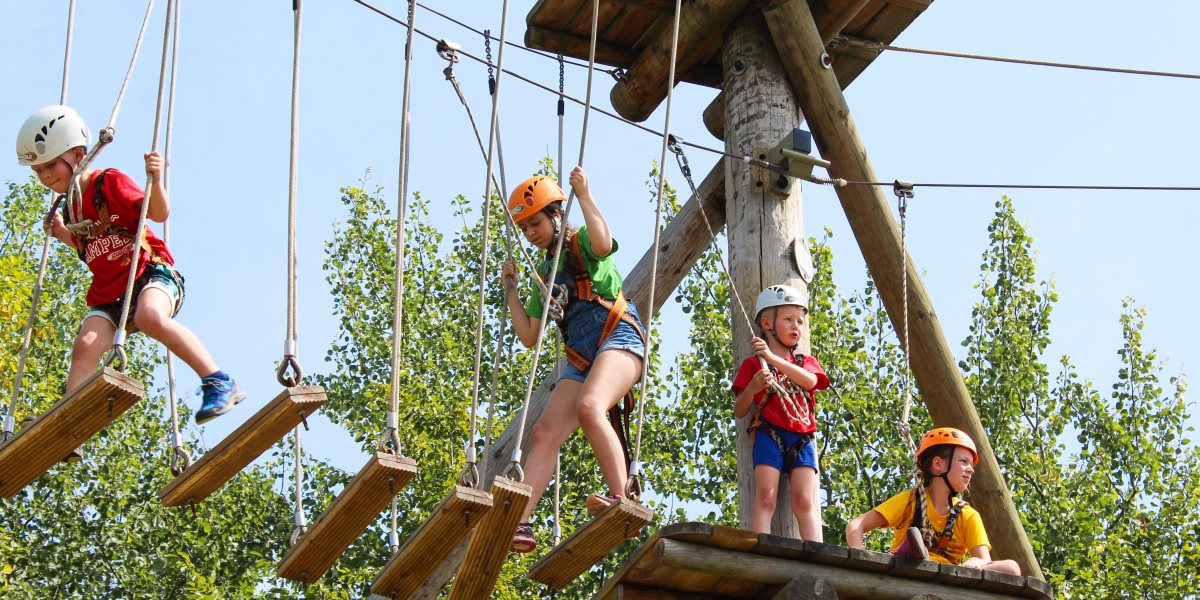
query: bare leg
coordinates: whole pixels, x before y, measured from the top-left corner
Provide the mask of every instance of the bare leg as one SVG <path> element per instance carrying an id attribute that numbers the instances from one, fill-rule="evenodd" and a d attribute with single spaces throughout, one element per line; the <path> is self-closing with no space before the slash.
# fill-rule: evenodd
<path id="1" fill-rule="evenodd" d="M 820 508 L 817 498 L 817 494 L 819 483 L 816 471 L 809 467 L 804 466 L 793 469 L 790 474 L 791 500 L 792 511 L 797 521 L 801 539 L 823 542 L 823 535 Z"/>
<path id="2" fill-rule="evenodd" d="M 565 441 L 579 426 L 575 408 L 575 399 L 582 384 L 577 381 L 569 379 L 560 379 L 553 391 L 546 407 L 530 434 L 530 450 L 524 469 L 524 483 L 531 486 L 531 496 L 521 520 L 528 521 L 548 485 L 555 466 L 558 450 Z"/>
<path id="3" fill-rule="evenodd" d="M 115 326 L 105 318 L 97 316 L 92 316 L 85 319 L 78 335 L 73 345 L 70 368 L 67 379 L 65 395 L 69 395 L 75 391 L 90 377 L 96 373 L 98 363 L 109 348 L 115 333 Z"/>
<path id="4" fill-rule="evenodd" d="M 608 410 L 618 402 L 637 381 L 641 374 L 642 361 L 636 354 L 622 350 L 609 350 L 598 354 L 579 393 L 576 404 L 579 423 L 597 459 L 611 495 L 624 495 L 624 489 L 627 479 L 627 467 L 619 438 L 606 417 Z"/>
<path id="5" fill-rule="evenodd" d="M 781 471 L 769 465 L 761 464 L 755 466 L 754 472 L 755 482 L 755 499 L 752 514 L 751 526 L 754 531 L 760 533 L 771 533 L 771 520 L 775 509 Z"/>
<path id="6" fill-rule="evenodd" d="M 174 354 L 187 364 L 201 377 L 210 375 L 217 371 L 218 367 L 198 338 L 188 328 L 171 317 L 174 306 L 168 294 L 159 288 L 148 288 L 139 295 L 137 312 L 134 319 L 138 328 L 148 336 L 162 343 Z"/>

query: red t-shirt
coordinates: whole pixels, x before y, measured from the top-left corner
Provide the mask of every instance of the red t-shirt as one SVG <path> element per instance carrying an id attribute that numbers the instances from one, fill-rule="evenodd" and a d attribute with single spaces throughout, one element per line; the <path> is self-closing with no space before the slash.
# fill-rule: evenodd
<path id="1" fill-rule="evenodd" d="M 761 412 L 761 419 L 786 430 L 801 433 L 814 433 L 817 429 L 815 410 L 815 392 L 829 387 L 830 381 L 815 357 L 806 354 L 800 366 L 805 370 L 815 375 L 817 380 L 813 390 L 807 391 L 784 377 L 780 378 L 780 383 L 790 392 L 785 399 L 771 392 L 770 386 L 759 393 L 752 399 L 757 404 L 767 401 Z M 762 368 L 757 355 L 752 355 L 743 361 L 734 378 L 732 385 L 732 392 L 737 395 L 748 386 L 756 372 Z M 788 360 L 795 364 L 795 356 L 788 356 Z"/>
<path id="2" fill-rule="evenodd" d="M 86 298 L 89 307 L 117 301 L 125 292 L 133 247 L 132 240 L 115 233 L 109 233 L 90 238 L 82 242 L 84 259 L 93 276 Z M 132 231 L 136 229 L 145 192 L 127 175 L 115 169 L 109 169 L 104 172 L 102 184 L 111 224 Z M 96 187 L 95 183 L 100 174 L 98 170 L 92 177 L 83 193 L 82 206 L 83 219 L 90 219 L 98 222 L 100 217 L 94 203 Z M 163 262 L 173 265 L 173 258 L 162 240 L 146 227 L 144 237 L 152 252 Z M 141 275 L 150 259 L 144 248 L 138 259 L 137 276 Z"/>

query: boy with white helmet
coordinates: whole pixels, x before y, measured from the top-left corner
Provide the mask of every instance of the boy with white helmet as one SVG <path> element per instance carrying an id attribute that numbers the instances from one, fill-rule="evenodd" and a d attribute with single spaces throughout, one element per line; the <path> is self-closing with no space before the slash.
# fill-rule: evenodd
<path id="1" fill-rule="evenodd" d="M 752 514 L 752 529 L 761 533 L 770 533 L 770 521 L 775 508 L 780 476 L 788 477 L 791 493 L 790 503 L 803 540 L 824 541 L 817 495 L 819 488 L 817 456 L 814 440 L 816 430 L 815 391 L 828 388 L 831 383 L 816 358 L 796 352 L 808 311 L 803 292 L 786 285 L 772 285 L 761 292 L 756 303 L 755 319 L 763 335 L 752 339 L 754 354 L 742 362 L 733 380 L 732 391 L 736 396 L 734 411 L 736 418 L 745 417 L 754 406 L 754 414 L 748 429 L 753 437 L 753 454 L 756 491 Z"/>
<path id="2" fill-rule="evenodd" d="M 20 129 L 16 142 L 18 164 L 31 167 L 42 184 L 59 194 L 79 193 L 77 201 L 64 203 L 63 214 L 47 213 L 43 229 L 76 250 L 93 275 L 86 299 L 90 312 L 86 315 L 74 344 L 65 393 L 70 394 L 94 373 L 101 358 L 109 348 L 119 321 L 144 193 L 134 179 L 115 169 L 78 171 L 91 139 L 86 124 L 76 111 L 64 105 L 43 107 L 31 115 Z M 246 394 L 219 368 L 196 336 L 173 318 L 183 302 L 183 278 L 173 268 L 173 257 L 163 241 L 146 226 L 136 268 L 136 280 L 129 312 L 129 331 L 140 331 L 160 342 L 200 375 L 204 401 L 195 418 L 200 424 L 232 409 Z M 164 223 L 169 213 L 169 200 L 161 179 L 165 161 L 158 152 L 145 154 L 145 171 L 151 180 L 147 219 Z"/>

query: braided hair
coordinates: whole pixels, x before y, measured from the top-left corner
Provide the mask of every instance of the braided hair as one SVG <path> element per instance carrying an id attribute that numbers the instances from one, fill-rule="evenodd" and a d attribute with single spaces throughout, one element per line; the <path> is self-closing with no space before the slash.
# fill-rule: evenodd
<path id="1" fill-rule="evenodd" d="M 929 448 L 919 457 L 918 464 L 922 480 L 920 484 L 914 487 L 913 494 L 914 511 L 910 527 L 915 527 L 921 530 L 927 547 L 933 547 L 933 533 L 928 518 L 926 489 L 931 485 L 934 478 L 941 477 L 946 482 L 950 492 L 950 500 L 951 506 L 957 493 L 953 487 L 949 485 L 947 477 L 949 466 L 957 446 L 945 444 Z M 933 459 L 941 457 L 947 465 L 946 472 L 937 475 L 931 474 Z M 947 520 L 946 529 L 953 527 L 953 522 Z M 949 532 L 943 531 L 941 535 L 948 535 Z"/>

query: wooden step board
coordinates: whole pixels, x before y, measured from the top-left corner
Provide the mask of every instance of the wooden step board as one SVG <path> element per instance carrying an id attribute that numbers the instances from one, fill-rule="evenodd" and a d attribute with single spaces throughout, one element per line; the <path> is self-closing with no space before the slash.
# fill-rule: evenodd
<path id="1" fill-rule="evenodd" d="M 482 518 L 471 533 L 465 556 L 451 589 L 450 600 L 471 600 L 490 597 L 497 578 L 510 549 L 514 532 L 531 497 L 531 486 L 498 476 L 492 484 L 491 490 L 493 509 Z"/>
<path id="2" fill-rule="evenodd" d="M 62 399 L 34 421 L 21 428 L 12 438 L 0 445 L 0 497 L 10 498 L 61 460 L 71 451 L 94 436 L 143 397 L 144 389 L 141 382 L 106 366 L 91 377 L 74 393 Z"/>
<path id="3" fill-rule="evenodd" d="M 463 486 L 455 486 L 454 490 L 443 501 L 420 527 L 394 555 L 383 568 L 372 584 L 370 592 L 389 598 L 408 598 L 430 575 L 453 549 L 458 546 L 471 529 L 492 509 L 492 498 L 487 492 Z"/>
<path id="4" fill-rule="evenodd" d="M 384 452 L 376 452 L 355 477 L 339 494 L 302 537 L 292 546 L 279 564 L 277 572 L 280 577 L 311 584 L 320 579 L 323 575 L 386 507 L 391 500 L 417 473 L 416 461 L 410 458 Z"/>
<path id="5" fill-rule="evenodd" d="M 541 559 L 530 571 L 529 578 L 559 590 L 597 563 L 626 539 L 652 520 L 654 515 L 652 510 L 624 497 L 620 503 L 612 504 L 591 521 L 587 523 Z"/>
<path id="6" fill-rule="evenodd" d="M 164 506 L 177 506 L 195 504 L 205 499 L 281 439 L 305 418 L 314 414 L 327 400 L 325 389 L 318 386 L 299 386 L 286 389 L 196 462 L 186 468 L 182 474 L 157 492 Z"/>

